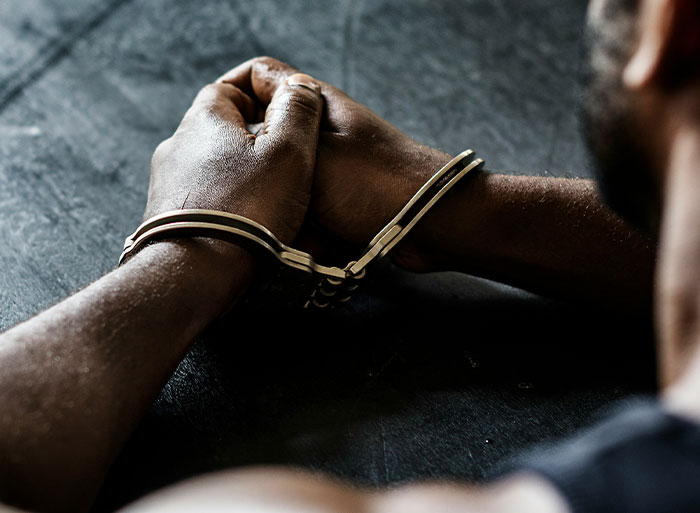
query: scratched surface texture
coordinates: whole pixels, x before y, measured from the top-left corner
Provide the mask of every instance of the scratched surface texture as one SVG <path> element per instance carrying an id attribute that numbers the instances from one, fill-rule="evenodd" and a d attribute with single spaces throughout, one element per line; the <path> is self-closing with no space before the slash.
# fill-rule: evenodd
<path id="1" fill-rule="evenodd" d="M 473 146 L 494 171 L 559 176 L 589 176 L 587 157 L 578 129 L 577 104 L 585 0 L 255 0 L 111 0 L 5 0 L 0 3 L 0 248 L 0 329 L 6 329 L 91 282 L 114 266 L 124 238 L 140 221 L 147 188 L 149 158 L 158 142 L 171 134 L 199 87 L 242 60 L 261 54 L 272 55 L 339 86 L 420 141 L 453 153 Z M 568 435 L 595 421 L 617 399 L 648 390 L 653 380 L 650 330 L 608 313 L 552 301 L 495 283 L 453 273 L 410 275 L 383 263 L 348 307 L 336 312 L 302 312 L 294 276 L 283 273 L 261 281 L 231 317 L 222 320 L 195 344 L 119 457 L 94 509 L 105 512 L 147 491 L 203 471 L 253 464 L 284 464 L 322 471 L 377 487 L 424 478 L 446 477 L 481 481 L 506 470 L 512 461 L 536 446 Z"/>

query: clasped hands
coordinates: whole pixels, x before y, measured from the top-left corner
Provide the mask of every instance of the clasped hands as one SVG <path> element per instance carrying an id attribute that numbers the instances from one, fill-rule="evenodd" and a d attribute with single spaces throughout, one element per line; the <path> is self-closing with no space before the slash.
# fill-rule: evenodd
<path id="1" fill-rule="evenodd" d="M 311 223 L 336 239 L 361 248 L 396 214 L 411 197 L 451 157 L 418 143 L 332 85 L 314 79 L 275 59 L 261 56 L 241 64 L 201 90 L 173 136 L 161 143 L 155 151 L 151 165 L 151 178 L 145 219 L 169 210 L 188 208 L 219 210 L 244 216 L 265 226 L 285 244 L 293 245 L 300 237 L 308 241 L 308 227 Z M 419 259 L 410 251 L 402 252 L 406 268 Z"/>

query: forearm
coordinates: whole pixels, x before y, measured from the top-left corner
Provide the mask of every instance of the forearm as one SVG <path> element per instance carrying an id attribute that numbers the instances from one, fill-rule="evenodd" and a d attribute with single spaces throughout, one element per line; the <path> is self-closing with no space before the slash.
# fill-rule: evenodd
<path id="1" fill-rule="evenodd" d="M 456 270 L 499 281 L 549 296 L 582 301 L 647 313 L 650 306 L 655 246 L 653 242 L 622 221 L 605 206 L 598 197 L 594 182 L 587 180 L 502 175 L 484 172 L 468 177 L 437 205 L 415 229 L 405 248 L 399 248 L 398 260 L 406 259 L 407 266 L 429 270 Z"/>
<path id="2" fill-rule="evenodd" d="M 194 339 L 244 288 L 251 271 L 250 256 L 233 246 L 196 240 L 175 243 L 163 242 L 145 248 L 123 266 L 63 302 L 0 336 L 0 405 L 0 499 L 31 509 L 54 511 L 76 511 L 87 506 L 100 484 L 104 474 L 123 442 L 156 396 Z M 218 272 L 219 279 L 211 279 L 212 270 L 229 269 L 228 273 Z"/>

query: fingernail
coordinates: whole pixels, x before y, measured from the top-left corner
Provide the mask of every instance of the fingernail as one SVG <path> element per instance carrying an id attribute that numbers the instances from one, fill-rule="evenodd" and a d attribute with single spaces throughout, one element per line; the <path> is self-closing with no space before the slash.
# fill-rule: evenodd
<path id="1" fill-rule="evenodd" d="M 321 89 L 320 84 L 317 82 L 310 76 L 306 74 L 301 73 L 297 73 L 287 78 L 286 83 L 291 86 L 300 86 L 308 89 L 316 93 L 320 93 Z"/>

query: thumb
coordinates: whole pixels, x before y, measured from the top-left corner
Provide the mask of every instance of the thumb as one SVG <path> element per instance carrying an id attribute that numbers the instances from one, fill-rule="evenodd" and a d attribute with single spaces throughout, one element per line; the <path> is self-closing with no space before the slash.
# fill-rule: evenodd
<path id="1" fill-rule="evenodd" d="M 320 84 L 309 75 L 298 73 L 287 78 L 276 90 L 265 113 L 263 135 L 276 140 L 285 140 L 297 148 L 301 147 L 306 149 L 315 155 L 321 117 L 324 105 Z"/>

